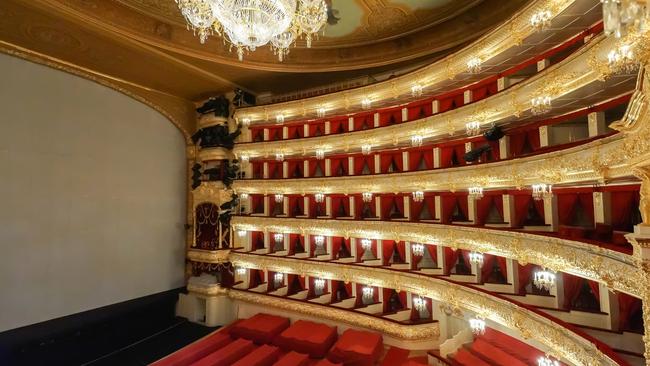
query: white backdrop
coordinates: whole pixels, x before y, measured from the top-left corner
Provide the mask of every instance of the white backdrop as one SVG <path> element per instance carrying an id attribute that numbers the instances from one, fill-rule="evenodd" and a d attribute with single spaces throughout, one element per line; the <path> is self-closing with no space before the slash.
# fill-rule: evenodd
<path id="1" fill-rule="evenodd" d="M 120 93 L 87 80 L 0 53 L 0 331 L 30 324 L 183 286 L 184 250 L 185 170 L 184 143 L 181 133 L 158 112 Z"/>

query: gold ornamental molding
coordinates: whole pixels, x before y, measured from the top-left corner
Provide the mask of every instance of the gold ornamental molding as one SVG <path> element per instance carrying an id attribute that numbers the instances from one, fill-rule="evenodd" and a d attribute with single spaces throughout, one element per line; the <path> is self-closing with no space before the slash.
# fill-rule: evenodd
<path id="1" fill-rule="evenodd" d="M 211 285 L 199 285 L 188 283 L 187 288 L 188 292 L 190 292 L 204 296 L 212 297 L 217 296 L 224 296 L 229 295 L 230 289 L 221 286 L 217 284 Z"/>
<path id="2" fill-rule="evenodd" d="M 638 265 L 639 260 L 633 256 L 592 245 L 574 241 L 522 232 L 447 225 L 399 222 L 388 226 L 386 222 L 376 221 L 318 220 L 237 216 L 232 219 L 233 230 L 276 232 L 361 238 L 429 243 L 457 249 L 461 249 L 492 254 L 516 260 L 521 264 L 532 263 L 541 265 L 554 271 L 569 273 L 595 281 L 603 283 L 613 290 L 621 291 L 641 298 L 646 291 L 646 283 L 644 275 Z"/>
<path id="3" fill-rule="evenodd" d="M 331 112 L 349 109 L 350 105 L 360 106 L 361 100 L 367 98 L 377 101 L 379 100 L 393 98 L 399 90 L 401 95 L 410 93 L 412 86 L 417 83 L 426 86 L 431 86 L 443 80 L 450 79 L 467 70 L 467 61 L 475 57 L 479 57 L 485 62 L 514 46 L 522 44 L 523 40 L 536 32 L 530 24 L 531 17 L 538 12 L 548 10 L 555 16 L 574 4 L 575 0 L 538 0 L 532 2 L 504 23 L 485 35 L 481 37 L 465 48 L 432 64 L 411 73 L 379 83 L 342 92 L 338 92 L 316 97 L 264 106 L 246 108 L 239 110 L 236 114 L 237 119 L 249 118 L 252 123 L 263 123 L 281 112 L 289 120 L 293 118 L 305 116 L 308 110 L 311 116 L 317 109 L 323 107 Z"/>
<path id="4" fill-rule="evenodd" d="M 647 158 L 650 153 L 650 129 L 645 129 L 638 135 L 625 136 L 618 134 L 568 149 L 523 158 L 478 165 L 469 165 L 461 167 L 399 173 L 337 177 L 324 177 L 317 180 L 311 179 L 248 179 L 234 181 L 233 188 L 237 193 L 260 194 L 288 194 L 339 193 L 348 194 L 365 192 L 380 193 L 409 193 L 415 191 L 455 191 L 466 190 L 470 187 L 479 186 L 485 189 L 515 188 L 520 189 L 537 183 L 556 184 L 566 184 L 600 182 L 605 183 L 613 179 L 633 177 L 633 168 L 630 164 L 632 157 Z"/>
<path id="5" fill-rule="evenodd" d="M 316 142 L 311 139 L 300 139 L 237 144 L 233 151 L 238 156 L 246 155 L 250 158 L 267 158 L 281 151 L 285 156 L 298 155 L 313 156 L 316 149 L 321 149 L 327 153 L 357 151 L 362 144 L 369 144 L 374 148 L 396 146 L 400 144 L 409 143 L 412 136 L 418 135 L 426 139 L 437 139 L 465 132 L 467 122 L 480 121 L 482 125 L 500 122 L 515 125 L 522 122 L 516 119 L 531 108 L 531 98 L 543 95 L 549 96 L 553 99 L 560 98 L 595 82 L 602 82 L 603 74 L 597 69 L 585 66 L 591 60 L 606 60 L 608 51 L 616 45 L 616 41 L 611 37 L 607 38 L 601 35 L 561 62 L 524 81 L 513 86 L 504 91 L 486 99 L 446 112 L 420 119 L 391 126 L 319 137 Z"/>
<path id="6" fill-rule="evenodd" d="M 189 249 L 187 253 L 187 259 L 193 261 L 197 262 L 212 263 L 224 263 L 229 262 L 229 256 L 230 250 L 214 250 L 214 251 L 195 249 Z"/>
<path id="7" fill-rule="evenodd" d="M 362 266 L 342 266 L 338 264 L 315 261 L 306 261 L 278 257 L 270 258 L 263 256 L 239 253 L 231 253 L 231 261 L 237 266 L 331 279 L 355 282 L 407 291 L 450 304 L 453 308 L 462 309 L 475 313 L 479 316 L 519 332 L 523 338 L 536 340 L 561 357 L 576 365 L 594 366 L 617 365 L 615 361 L 599 350 L 594 344 L 568 329 L 539 314 L 519 306 L 505 299 L 495 297 L 473 288 L 438 278 L 433 278 L 411 273 L 398 273 L 387 269 Z"/>
<path id="8" fill-rule="evenodd" d="M 255 304 L 272 307 L 283 310 L 329 320 L 340 322 L 373 330 L 396 338 L 410 341 L 432 339 L 438 339 L 440 335 L 439 322 L 420 325 L 405 325 L 365 314 L 352 312 L 348 310 L 340 309 L 332 306 L 312 304 L 307 302 L 296 300 L 248 292 L 239 290 L 231 289 L 228 295 L 233 299 Z"/>

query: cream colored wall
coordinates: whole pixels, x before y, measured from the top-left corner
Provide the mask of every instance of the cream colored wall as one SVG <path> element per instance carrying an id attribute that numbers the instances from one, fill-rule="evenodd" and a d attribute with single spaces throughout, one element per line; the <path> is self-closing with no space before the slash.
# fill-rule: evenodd
<path id="1" fill-rule="evenodd" d="M 50 319 L 183 286 L 184 257 L 185 163 L 182 134 L 159 113 L 126 96 L 87 80 L 0 53 L 0 331 Z"/>

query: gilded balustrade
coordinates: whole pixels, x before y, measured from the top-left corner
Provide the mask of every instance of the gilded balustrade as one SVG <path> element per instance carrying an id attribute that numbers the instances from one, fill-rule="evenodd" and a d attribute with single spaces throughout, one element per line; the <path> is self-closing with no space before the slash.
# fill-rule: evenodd
<path id="1" fill-rule="evenodd" d="M 467 71 L 467 61 L 477 56 L 485 62 L 513 47 L 519 45 L 528 37 L 537 32 L 530 24 L 531 17 L 538 12 L 548 10 L 555 16 L 574 4 L 576 0 L 536 0 L 518 12 L 500 26 L 481 37 L 465 48 L 432 64 L 405 75 L 371 85 L 350 90 L 321 96 L 265 106 L 250 107 L 238 110 L 235 116 L 239 121 L 247 117 L 253 123 L 259 122 L 268 123 L 269 119 L 274 119 L 277 114 L 283 114 L 287 120 L 313 113 L 319 108 L 325 108 L 330 111 L 337 110 L 349 113 L 349 109 L 358 109 L 362 99 L 367 98 L 377 101 L 387 99 L 392 99 L 402 94 L 410 94 L 411 88 L 415 83 L 425 86 L 432 86 L 441 81 L 453 78 L 457 75 Z"/>
<path id="2" fill-rule="evenodd" d="M 616 44 L 615 40 L 602 36 L 592 41 L 582 49 L 576 52 L 560 63 L 545 70 L 533 77 L 489 98 L 460 108 L 421 119 L 390 126 L 346 133 L 322 136 L 317 139 L 297 139 L 238 144 L 233 151 L 237 156 L 245 155 L 251 158 L 268 158 L 281 151 L 285 156 L 298 155 L 313 156 L 316 149 L 321 149 L 327 152 L 342 152 L 357 151 L 362 144 L 368 144 L 376 148 L 382 146 L 388 147 L 408 143 L 413 135 L 419 135 L 426 139 L 432 139 L 464 133 L 467 122 L 480 121 L 482 125 L 501 122 L 518 117 L 531 108 L 531 98 L 541 95 L 547 95 L 554 99 L 562 97 L 604 78 L 609 70 L 598 67 L 602 65 L 596 60 L 607 60 L 607 54 Z M 207 154 L 209 149 L 205 149 L 200 154 Z M 585 67 L 590 63 L 594 67 Z"/>
<path id="3" fill-rule="evenodd" d="M 411 273 L 398 273 L 383 268 L 352 266 L 343 266 L 333 263 L 314 261 L 304 261 L 279 257 L 270 257 L 232 252 L 230 258 L 233 264 L 240 267 L 268 270 L 285 273 L 313 276 L 321 278 L 361 283 L 411 292 L 450 304 L 454 309 L 462 309 L 509 328 L 519 331 L 524 338 L 532 339 L 551 349 L 553 353 L 576 365 L 615 365 L 618 364 L 585 338 L 539 314 L 519 306 L 505 299 L 495 297 L 470 287 L 461 285 L 438 278 L 433 278 Z M 264 301 L 259 296 L 250 301 Z"/>

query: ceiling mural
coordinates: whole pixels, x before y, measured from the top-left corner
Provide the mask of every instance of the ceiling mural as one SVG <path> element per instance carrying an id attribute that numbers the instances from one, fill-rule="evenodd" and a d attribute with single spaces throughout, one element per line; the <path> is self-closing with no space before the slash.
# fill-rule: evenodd
<path id="1" fill-rule="evenodd" d="M 526 4 L 528 0 L 509 0 L 506 4 L 501 0 L 327 0 L 330 14 L 324 33 L 309 50 L 300 42 L 281 64 L 267 46 L 249 53 L 241 63 L 220 37 L 211 37 L 206 44 L 200 44 L 196 36 L 188 30 L 174 0 L 2 0 L 0 4 L 0 13 L 10 14 L 0 26 L 0 41 L 58 59 L 115 79 L 124 80 L 147 90 L 154 90 L 193 101 L 239 87 L 256 94 L 280 94 L 362 77 L 370 79 L 378 73 L 399 73 L 440 58 L 477 38 Z M 293 74 L 301 77 L 286 77 Z"/>

